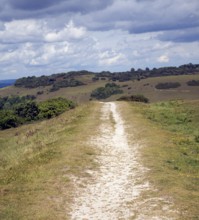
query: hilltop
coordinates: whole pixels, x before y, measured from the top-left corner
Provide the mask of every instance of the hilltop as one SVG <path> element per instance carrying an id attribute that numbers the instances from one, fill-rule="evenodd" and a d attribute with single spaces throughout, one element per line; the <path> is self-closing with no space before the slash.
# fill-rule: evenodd
<path id="1" fill-rule="evenodd" d="M 136 70 L 132 67 L 130 71 L 122 72 L 114 72 L 104 71 L 97 73 L 84 70 L 53 74 L 49 76 L 45 75 L 38 77 L 34 76 L 24 77 L 16 80 L 15 85 L 1 89 L 0 90 L 0 96 L 3 97 L 11 95 L 17 95 L 21 96 L 28 95 L 34 95 L 37 101 L 43 101 L 50 98 L 63 97 L 74 101 L 78 103 L 82 103 L 99 97 L 103 100 L 108 101 L 116 100 L 122 96 L 129 96 L 139 94 L 146 96 L 149 100 L 151 102 L 161 101 L 173 99 L 198 99 L 199 97 L 198 89 L 199 81 L 199 64 L 187 64 L 177 67 L 164 67 L 151 69 L 147 68 L 145 70 L 139 69 Z M 108 91 L 108 95 L 105 89 L 108 83 L 114 83 L 120 92 L 116 91 Z M 92 95 L 97 89 L 107 94 L 96 97 Z"/>

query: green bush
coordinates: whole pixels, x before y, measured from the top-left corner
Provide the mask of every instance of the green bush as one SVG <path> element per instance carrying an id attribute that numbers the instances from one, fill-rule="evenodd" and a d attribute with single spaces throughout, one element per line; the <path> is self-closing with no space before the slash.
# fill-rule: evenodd
<path id="1" fill-rule="evenodd" d="M 15 96 L 10 97 L 0 98 L 0 129 L 5 129 L 18 126 L 25 123 L 41 119 L 46 119 L 54 117 L 62 113 L 67 110 L 75 107 L 75 104 L 73 102 L 66 99 L 62 98 L 51 99 L 40 103 L 39 104 L 30 99 L 34 97 L 25 96 L 23 97 Z"/>
<path id="2" fill-rule="evenodd" d="M 164 89 L 177 88 L 181 86 L 182 85 L 178 82 L 167 82 L 165 83 L 159 83 L 154 87 L 157 89 Z"/>
<path id="3" fill-rule="evenodd" d="M 104 86 L 106 87 L 100 87 L 96 89 L 93 92 L 92 90 L 91 97 L 98 99 L 105 99 L 111 96 L 112 95 L 116 94 L 120 94 L 124 92 L 120 89 L 120 86 L 114 83 L 108 83 Z"/>
<path id="4" fill-rule="evenodd" d="M 20 120 L 12 110 L 1 110 L 0 113 L 0 129 L 7 129 L 13 127 L 17 127 L 20 123 L 21 125 L 21 121 Z"/>
<path id="5" fill-rule="evenodd" d="M 128 97 L 130 96 L 123 96 L 116 100 L 121 101 L 130 101 L 141 102 L 148 103 L 149 101 L 149 99 L 143 95 L 131 95 L 133 96 Z"/>
<path id="6" fill-rule="evenodd" d="M 192 81 L 188 81 L 187 84 L 189 86 L 199 86 L 199 80 L 190 80 Z"/>
<path id="7" fill-rule="evenodd" d="M 36 120 L 39 113 L 39 109 L 37 104 L 35 102 L 31 101 L 28 101 L 30 102 L 20 104 L 15 108 L 15 112 L 17 116 L 25 119 L 25 121 L 29 121 Z"/>
<path id="8" fill-rule="evenodd" d="M 67 110 L 75 107 L 75 104 L 71 101 L 67 100 L 63 98 L 57 98 L 55 99 L 51 99 L 43 102 L 39 104 L 39 111 L 38 118 L 41 119 L 48 118 L 48 119 L 56 116 L 66 111 Z"/>

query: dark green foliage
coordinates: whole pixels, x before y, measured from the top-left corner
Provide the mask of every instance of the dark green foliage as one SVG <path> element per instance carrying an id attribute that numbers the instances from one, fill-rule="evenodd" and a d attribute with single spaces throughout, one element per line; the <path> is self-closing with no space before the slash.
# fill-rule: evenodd
<path id="1" fill-rule="evenodd" d="M 0 96 L 0 110 L 3 109 L 13 109 L 13 105 L 14 106 L 21 103 L 25 103 L 26 101 L 30 101 L 35 99 L 36 97 L 32 95 L 29 95 L 25 96 L 21 96 L 23 97 L 17 96 L 9 96 L 1 98 Z"/>
<path id="2" fill-rule="evenodd" d="M 118 101 L 130 101 L 141 102 L 148 103 L 149 101 L 150 100 L 143 95 L 131 95 L 133 96 L 128 97 L 130 96 L 123 96 L 118 99 Z"/>
<path id="3" fill-rule="evenodd" d="M 83 85 L 85 84 L 81 82 L 81 81 L 73 79 L 68 80 L 64 79 L 64 80 L 57 82 L 54 84 L 53 85 L 51 89 L 50 88 L 50 92 L 53 92 L 59 90 L 61 88 L 70 87 L 74 87 Z"/>
<path id="4" fill-rule="evenodd" d="M 104 86 L 106 87 L 100 87 L 96 89 L 91 93 L 91 97 L 98 99 L 105 99 L 111 96 L 112 95 L 116 94 L 120 94 L 124 92 L 120 89 L 120 86 L 115 84 L 116 83 L 108 83 Z"/>
<path id="5" fill-rule="evenodd" d="M 189 86 L 199 86 L 199 80 L 190 80 L 192 81 L 188 81 L 187 84 Z"/>
<path id="6" fill-rule="evenodd" d="M 45 92 L 43 91 L 39 91 L 38 90 L 37 95 L 41 95 Z"/>
<path id="7" fill-rule="evenodd" d="M 0 129 L 5 129 L 18 126 L 25 123 L 41 119 L 51 118 L 56 116 L 62 113 L 67 110 L 75 107 L 75 104 L 71 101 L 67 100 L 63 98 L 58 98 L 49 100 L 39 103 L 37 103 L 32 100 L 35 97 L 29 96 L 20 97 L 18 96 L 10 96 L 12 97 L 8 97 L 0 98 Z"/>
<path id="8" fill-rule="evenodd" d="M 50 118 L 54 117 L 62 113 L 67 110 L 75 107 L 74 103 L 63 98 L 57 98 L 55 99 L 51 99 L 43 102 L 39 104 L 39 113 L 38 115 L 39 119 Z"/>
<path id="9" fill-rule="evenodd" d="M 7 129 L 12 127 L 16 127 L 21 123 L 20 120 L 14 112 L 15 111 L 9 110 L 0 110 L 0 129 Z"/>
<path id="10" fill-rule="evenodd" d="M 70 71 L 72 72 L 54 74 L 49 76 L 43 76 L 37 77 L 33 76 L 29 77 L 24 77 L 19 79 L 15 81 L 15 86 L 20 87 L 31 88 L 35 88 L 43 86 L 53 86 L 50 90 L 52 92 L 60 89 L 59 88 L 83 85 L 83 83 L 75 79 L 76 76 L 89 75 L 93 75 L 92 82 L 96 81 L 100 79 L 102 80 L 106 80 L 123 82 L 133 80 L 141 80 L 150 77 L 170 76 L 175 75 L 184 75 L 197 74 L 199 71 L 199 64 L 190 64 L 183 65 L 178 67 L 173 66 L 149 69 L 147 66 L 145 69 L 140 69 L 140 68 L 136 70 L 132 67 L 130 71 L 120 72 L 115 72 L 103 71 L 98 73 L 90 72 L 85 70 L 77 71 Z"/>
<path id="11" fill-rule="evenodd" d="M 98 73 L 95 74 L 95 77 L 99 78 L 100 77 L 106 77 L 108 80 L 117 81 L 123 82 L 131 80 L 136 80 L 134 79 L 141 80 L 150 77 L 173 76 L 171 75 L 185 75 L 194 74 L 199 72 L 199 64 L 190 64 L 192 63 L 184 65 L 177 67 L 172 67 L 174 66 L 169 67 L 165 67 L 149 69 L 150 68 L 140 69 L 140 68 L 136 70 L 133 68 L 132 67 L 130 71 L 122 72 L 111 72 L 105 71 Z"/>
<path id="12" fill-rule="evenodd" d="M 98 81 L 99 79 L 99 77 L 93 77 L 92 79 L 93 83 L 94 81 Z"/>
<path id="13" fill-rule="evenodd" d="M 35 88 L 43 86 L 53 86 L 52 91 L 55 91 L 59 89 L 59 88 L 68 87 L 72 87 L 76 86 L 83 85 L 83 83 L 73 78 L 78 75 L 92 74 L 92 73 L 82 70 L 82 71 L 54 74 L 50 76 L 43 76 L 45 75 L 38 77 L 33 76 L 29 77 L 24 77 L 16 80 L 15 84 L 13 84 L 17 87 L 34 88 Z"/>
<path id="14" fill-rule="evenodd" d="M 157 89 L 164 89 L 177 88 L 181 86 L 182 85 L 178 82 L 167 82 L 165 83 L 159 83 L 154 87 Z"/>
<path id="15" fill-rule="evenodd" d="M 36 120 L 39 113 L 39 109 L 37 104 L 35 102 L 31 101 L 29 102 L 24 103 L 17 105 L 17 107 L 15 109 L 15 114 L 19 117 L 24 118 L 25 121 L 29 121 Z"/>
<path id="16" fill-rule="evenodd" d="M 24 77 L 16 80 L 15 85 L 17 87 L 34 88 L 41 86 L 48 86 L 53 84 L 55 80 L 56 79 L 47 76 L 43 76 L 39 77 L 32 76 L 30 77 Z"/>

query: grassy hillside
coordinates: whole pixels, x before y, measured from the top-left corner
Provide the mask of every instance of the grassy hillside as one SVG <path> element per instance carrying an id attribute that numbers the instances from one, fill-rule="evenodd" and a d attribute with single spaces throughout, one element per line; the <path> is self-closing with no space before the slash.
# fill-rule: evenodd
<path id="1" fill-rule="evenodd" d="M 96 165 L 94 161 L 95 150 L 88 146 L 85 141 L 90 135 L 94 133 L 94 127 L 98 124 L 96 113 L 98 115 L 97 104 L 91 103 L 88 105 L 83 105 L 50 120 L 24 125 L 18 128 L 0 131 L 0 219 L 61 219 L 65 219 L 70 208 L 70 202 L 72 198 L 73 186 L 71 179 L 81 175 L 86 177 L 86 169 L 94 169 Z"/>
<path id="2" fill-rule="evenodd" d="M 91 147 L 86 141 L 90 137 L 96 135 L 97 129 L 99 125 L 99 103 L 91 102 L 64 113 L 56 118 L 45 121 L 24 125 L 18 128 L 0 131 L 0 219 L 65 219 L 69 212 L 75 189 L 73 183 L 76 177 L 85 177 L 85 182 L 90 175 L 85 171 L 99 168 L 94 159 L 99 152 Z M 126 130 L 132 143 L 137 143 L 141 146 L 143 162 L 149 169 L 147 178 L 157 190 L 143 196 L 149 199 L 151 195 L 164 197 L 169 200 L 173 198 L 181 220 L 192 219 L 197 219 L 199 213 L 197 208 L 199 192 L 198 184 L 199 176 L 199 159 L 198 155 L 199 151 L 199 135 L 198 131 L 199 117 L 199 101 L 170 101 L 150 104 L 130 103 L 120 102 L 119 104 L 125 121 L 127 125 Z"/>
<path id="3" fill-rule="evenodd" d="M 123 111 L 124 116 L 127 121 L 132 121 L 132 126 L 128 126 L 128 131 L 133 135 L 132 139 L 142 145 L 142 153 L 145 165 L 150 169 L 148 173 L 148 178 L 150 181 L 158 190 L 153 192 L 153 196 L 162 196 L 168 199 L 173 198 L 181 220 L 192 219 L 198 219 L 199 214 L 198 207 L 199 185 L 199 132 L 198 128 L 199 122 L 199 101 L 172 101 L 146 105 L 144 104 L 127 104 Z M 143 195 L 149 199 L 151 195 Z M 129 112 L 129 105 L 131 110 Z"/>
<path id="4" fill-rule="evenodd" d="M 139 81 L 137 80 L 132 80 L 124 82 L 115 81 L 115 83 L 121 86 L 121 88 L 124 92 L 121 96 L 121 94 L 114 95 L 105 100 L 107 101 L 119 99 L 118 98 L 123 95 L 131 95 L 142 94 L 149 98 L 149 101 L 152 102 L 162 101 L 174 99 L 184 99 L 188 100 L 193 99 L 199 99 L 199 86 L 188 86 L 186 82 L 193 80 L 199 80 L 199 74 L 195 75 L 185 75 L 171 76 L 155 77 L 143 79 Z M 0 96 L 15 95 L 35 95 L 39 101 L 42 101 L 50 98 L 63 97 L 74 101 L 78 103 L 82 103 L 86 102 L 90 100 L 90 96 L 93 90 L 106 85 L 104 84 L 112 82 L 107 79 L 107 78 L 92 82 L 93 75 L 87 75 L 77 76 L 74 78 L 86 84 L 76 87 L 72 87 L 62 88 L 57 91 L 50 92 L 51 86 L 40 87 L 31 89 L 11 86 L 6 88 L 0 89 Z M 180 84 L 179 88 L 167 89 L 156 89 L 155 86 L 159 83 L 165 83 L 168 82 L 179 82 Z"/>

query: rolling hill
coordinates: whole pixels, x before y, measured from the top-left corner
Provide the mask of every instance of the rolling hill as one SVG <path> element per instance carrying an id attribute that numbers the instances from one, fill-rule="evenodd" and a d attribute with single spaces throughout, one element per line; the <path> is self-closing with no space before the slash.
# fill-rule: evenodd
<path id="1" fill-rule="evenodd" d="M 77 75 L 70 77 L 70 81 L 79 82 L 79 84 L 74 86 L 70 86 L 64 87 L 61 86 L 57 89 L 53 90 L 51 89 L 56 87 L 55 84 L 48 85 L 44 86 L 39 86 L 32 88 L 28 88 L 24 86 L 11 86 L 0 89 L 0 96 L 3 97 L 10 95 L 17 95 L 21 96 L 28 95 L 34 95 L 37 101 L 43 101 L 52 98 L 61 97 L 69 99 L 74 101 L 78 103 L 82 103 L 87 102 L 91 99 L 91 92 L 100 87 L 104 87 L 108 83 L 113 82 L 118 85 L 119 85 L 124 94 L 118 94 L 111 96 L 103 101 L 112 101 L 117 99 L 123 96 L 129 96 L 138 94 L 142 94 L 148 98 L 150 102 L 154 102 L 175 99 L 199 99 L 199 86 L 191 86 L 186 83 L 193 81 L 199 81 L 199 72 L 196 73 L 185 75 L 175 75 L 165 76 L 149 77 L 141 79 L 132 79 L 122 82 L 119 80 L 114 80 L 114 81 L 107 77 L 99 77 L 98 80 L 95 80 L 96 75 L 93 73 L 87 73 L 83 75 Z M 159 83 L 166 83 L 177 82 L 181 85 L 177 88 L 163 89 L 157 89 L 156 86 Z M 58 77 L 56 82 L 59 82 L 59 86 L 64 79 Z"/>

